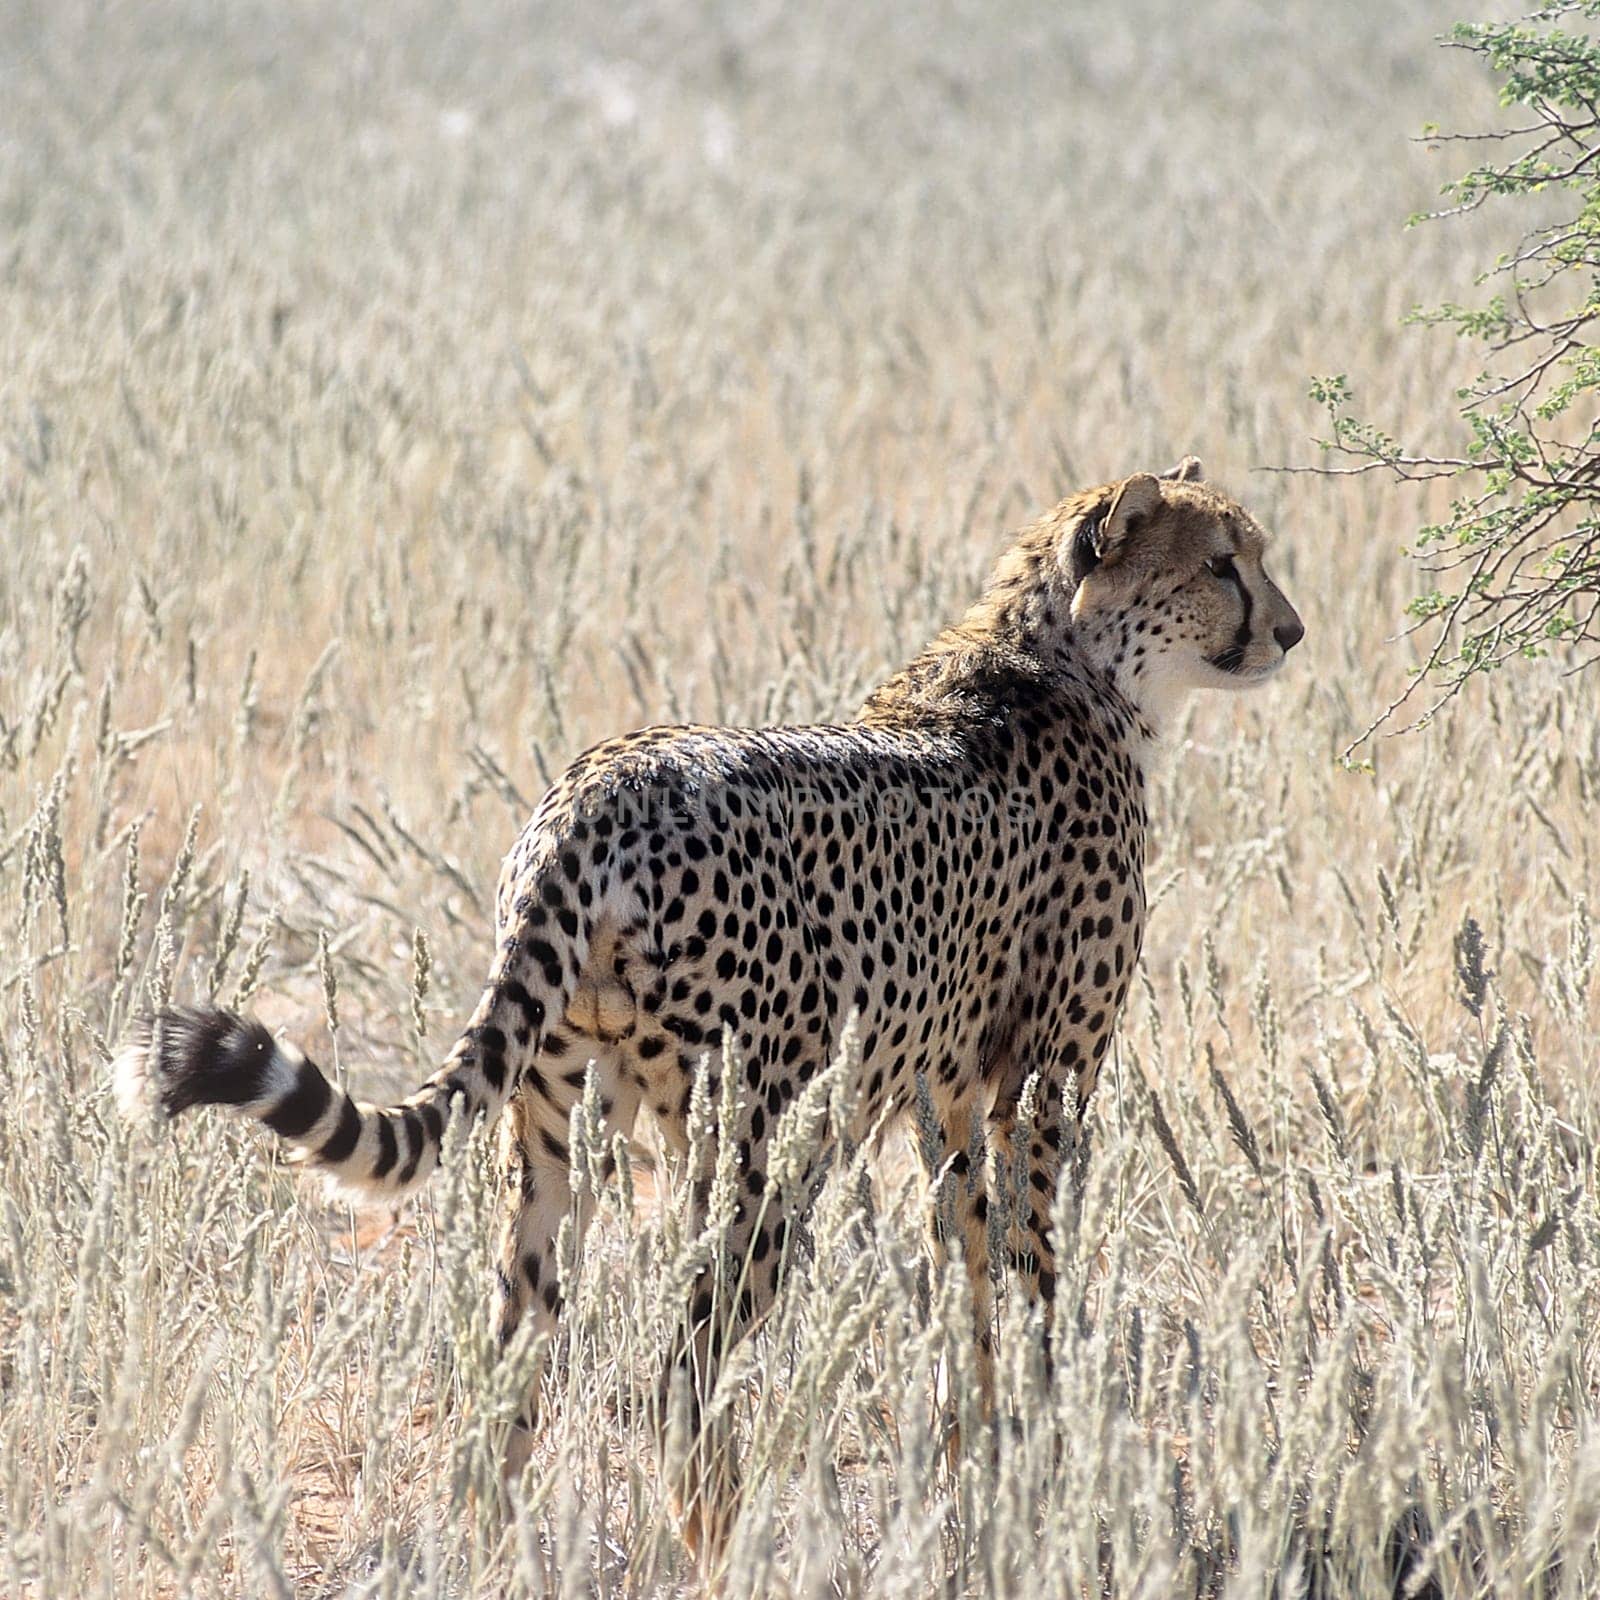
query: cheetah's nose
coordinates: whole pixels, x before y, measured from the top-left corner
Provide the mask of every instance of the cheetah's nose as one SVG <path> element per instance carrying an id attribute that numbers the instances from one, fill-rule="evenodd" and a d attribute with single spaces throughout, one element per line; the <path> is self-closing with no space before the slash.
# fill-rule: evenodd
<path id="1" fill-rule="evenodd" d="M 1297 618 L 1291 621 L 1279 624 L 1274 630 L 1274 637 L 1285 654 L 1304 638 L 1305 629 Z"/>

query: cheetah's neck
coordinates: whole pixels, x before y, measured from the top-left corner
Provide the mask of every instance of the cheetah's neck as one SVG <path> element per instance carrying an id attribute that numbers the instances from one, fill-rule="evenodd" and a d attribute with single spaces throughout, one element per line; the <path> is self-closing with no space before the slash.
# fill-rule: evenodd
<path id="1" fill-rule="evenodd" d="M 1074 617 L 1070 593 L 1064 584 L 1040 580 L 1036 570 L 1032 581 L 1009 590 L 1002 582 L 983 597 L 952 632 L 985 637 L 999 647 L 1039 661 L 1050 674 L 1076 678 L 1089 677 L 1090 684 L 1111 709 L 1127 719 L 1126 738 L 1143 768 L 1161 755 L 1169 734 L 1177 727 L 1189 688 L 1164 668 L 1165 657 L 1137 635 L 1132 617 L 1125 614 Z"/>
<path id="2" fill-rule="evenodd" d="M 1168 732 L 1176 727 L 1187 690 L 1167 680 L 1133 640 L 1107 626 L 1086 627 L 1072 618 L 1067 598 L 1036 589 L 1019 595 L 987 594 L 961 620 L 938 635 L 908 666 L 871 695 L 862 712 L 866 718 L 897 717 L 909 711 L 921 719 L 942 712 L 958 719 L 964 711 L 1003 716 L 1051 685 L 1081 689 L 1100 706 L 1142 771 L 1149 772 L 1165 751 Z"/>

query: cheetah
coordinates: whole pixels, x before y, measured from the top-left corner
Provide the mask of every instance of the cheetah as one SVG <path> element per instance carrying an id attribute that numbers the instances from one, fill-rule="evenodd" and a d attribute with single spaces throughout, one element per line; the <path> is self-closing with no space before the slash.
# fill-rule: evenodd
<path id="1" fill-rule="evenodd" d="M 970 1276 L 983 1399 L 993 1402 L 986 1175 L 970 1173 L 969 1153 L 990 1150 L 995 1172 L 1022 1173 L 1012 1263 L 1047 1320 L 1056 1282 L 1048 1219 L 1068 1124 L 1088 1104 L 1140 951 L 1145 915 L 1146 775 L 1185 695 L 1194 687 L 1246 688 L 1274 675 L 1305 629 L 1263 565 L 1267 534 L 1188 457 L 1168 473 L 1135 475 L 1072 495 L 1015 538 L 978 601 L 840 725 L 761 728 L 655 727 L 606 741 L 580 756 L 544 797 L 504 863 L 496 896 L 496 945 L 483 997 L 439 1070 L 402 1104 L 383 1108 L 352 1100 L 300 1051 L 256 1022 L 219 1009 L 171 1009 L 141 1020 L 114 1065 L 118 1101 L 130 1116 L 215 1104 L 265 1123 L 303 1163 L 374 1199 L 397 1203 L 433 1172 L 449 1116 L 510 1113 L 500 1130 L 506 1197 L 495 1281 L 497 1335 L 505 1343 L 527 1315 L 551 1330 L 561 1309 L 555 1238 L 570 1209 L 568 1122 L 593 1070 L 609 1128 L 627 1134 L 648 1107 L 668 1148 L 684 1152 L 695 1073 L 738 1070 L 737 1201 L 727 1255 L 744 1264 L 737 1304 L 714 1319 L 714 1265 L 694 1289 L 683 1349 L 702 1393 L 715 1364 L 771 1303 L 806 1177 L 777 1195 L 766 1159 L 780 1117 L 830 1061 L 848 1025 L 859 1050 L 858 1141 L 905 1112 L 924 1091 L 937 1117 L 960 1211 L 949 1230 Z M 533 1402 L 508 1451 L 512 1469 L 527 1457 Z M 701 1208 L 710 1185 L 705 1171 L 690 1186 Z"/>

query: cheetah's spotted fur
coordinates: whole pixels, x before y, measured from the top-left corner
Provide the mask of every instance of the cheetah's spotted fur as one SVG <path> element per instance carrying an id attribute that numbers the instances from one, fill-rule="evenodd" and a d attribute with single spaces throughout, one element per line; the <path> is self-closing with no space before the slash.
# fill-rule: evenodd
<path id="1" fill-rule="evenodd" d="M 505 863 L 497 895 L 497 942 L 486 991 L 442 1069 L 403 1105 L 383 1110 L 351 1101 L 299 1052 L 254 1023 L 217 1010 L 172 1010 L 147 1021 L 117 1063 L 118 1088 L 127 1103 L 152 1093 L 170 1116 L 200 1102 L 227 1105 L 264 1121 L 306 1162 L 376 1196 L 396 1197 L 420 1184 L 435 1165 L 448 1109 L 511 1113 L 502 1132 L 508 1200 L 497 1279 L 502 1337 L 529 1312 L 548 1325 L 560 1309 L 552 1245 L 569 1206 L 568 1117 L 593 1061 L 610 1126 L 626 1131 L 647 1105 L 669 1143 L 682 1149 L 693 1072 L 730 1042 L 743 1072 L 734 1255 L 749 1262 L 737 1322 L 758 1319 L 774 1292 L 787 1211 L 767 1193 L 767 1145 L 785 1108 L 829 1060 L 847 1018 L 855 1016 L 862 1075 L 858 1134 L 908 1107 L 922 1074 L 954 1165 L 963 1171 L 977 1131 L 1028 1175 L 1015 1252 L 1026 1291 L 1050 1301 L 1055 1275 L 1047 1222 L 1065 1122 L 1090 1096 L 1140 949 L 1144 921 L 1145 767 L 1161 726 L 1188 687 L 1239 685 L 1272 673 L 1304 630 L 1262 568 L 1263 532 L 1241 508 L 1203 483 L 1190 457 L 1161 482 L 1146 473 L 1072 497 L 1018 538 L 974 608 L 868 699 L 857 720 L 839 727 L 651 728 L 601 744 L 580 757 L 545 797 Z M 984 1184 L 969 1182 L 960 1226 L 977 1306 L 984 1384 L 990 1384 Z M 702 1370 L 723 1341 L 709 1334 L 710 1279 L 690 1308 Z M 1037 1072 L 1039 1117 L 1020 1128 L 1017 1100 Z"/>

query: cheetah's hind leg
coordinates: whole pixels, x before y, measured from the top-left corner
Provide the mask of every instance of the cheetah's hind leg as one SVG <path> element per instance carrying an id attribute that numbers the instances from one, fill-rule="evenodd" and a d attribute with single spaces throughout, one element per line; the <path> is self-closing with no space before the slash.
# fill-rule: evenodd
<path id="1" fill-rule="evenodd" d="M 940 1141 L 937 1150 L 918 1149 L 929 1179 L 933 1184 L 929 1237 L 934 1263 L 941 1266 L 959 1250 L 966 1271 L 973 1319 L 973 1345 L 980 1413 L 985 1424 L 993 1419 L 995 1403 L 994 1316 L 988 1237 L 989 1200 L 986 1179 L 987 1163 L 982 1139 L 983 1115 L 979 1088 L 934 1108 Z M 962 1448 L 962 1432 L 952 1392 L 946 1426 L 946 1458 L 951 1473 L 958 1469 Z"/>
<path id="2" fill-rule="evenodd" d="M 669 1463 L 671 1496 L 684 1540 L 707 1582 L 714 1587 L 723 1569 L 742 1498 L 729 1407 L 723 1405 L 714 1421 L 705 1416 L 723 1363 L 736 1343 L 760 1325 L 773 1303 L 792 1250 L 797 1219 L 810 1193 L 815 1161 L 806 1161 L 780 1191 L 768 1168 L 775 1119 L 765 1094 L 774 1079 L 763 1063 L 784 1060 L 782 1037 L 762 1050 L 760 1041 L 744 1038 L 736 1053 L 744 1080 L 742 1110 L 734 1128 L 721 1128 L 695 1150 L 697 1166 L 690 1173 L 689 1237 L 699 1237 L 706 1225 L 720 1139 L 736 1138 L 735 1203 L 720 1248 L 696 1277 L 683 1328 L 670 1351 L 659 1381 L 660 1415 L 670 1435 L 673 1406 L 689 1404 L 686 1450 L 680 1461 Z M 816 1059 L 789 1060 L 795 1082 L 805 1083 L 826 1061 L 815 1041 L 805 1041 Z M 663 1124 L 663 1134 L 680 1155 L 688 1153 L 687 1128 L 673 1118 Z M 713 1062 L 708 1086 L 714 1102 L 720 1098 L 721 1075 Z M 697 1065 L 684 1058 L 680 1069 L 691 1078 Z"/>
<path id="3" fill-rule="evenodd" d="M 595 1196 L 587 1184 L 575 1195 L 571 1183 L 570 1120 L 590 1070 L 595 1072 L 607 1143 L 616 1132 L 630 1137 L 640 1102 L 638 1086 L 618 1051 L 558 1029 L 513 1096 L 501 1125 L 502 1219 L 495 1275 L 496 1347 L 504 1351 L 530 1312 L 537 1331 L 555 1336 L 562 1307 L 563 1282 L 557 1247 L 562 1221 L 572 1216 L 574 1250 L 578 1258 L 595 1209 Z M 537 1384 L 512 1430 L 502 1464 L 502 1482 L 508 1496 L 532 1453 L 536 1427 Z M 611 1177 L 612 1156 L 605 1155 L 604 1177 Z M 598 1051 L 589 1063 L 586 1051 Z"/>

